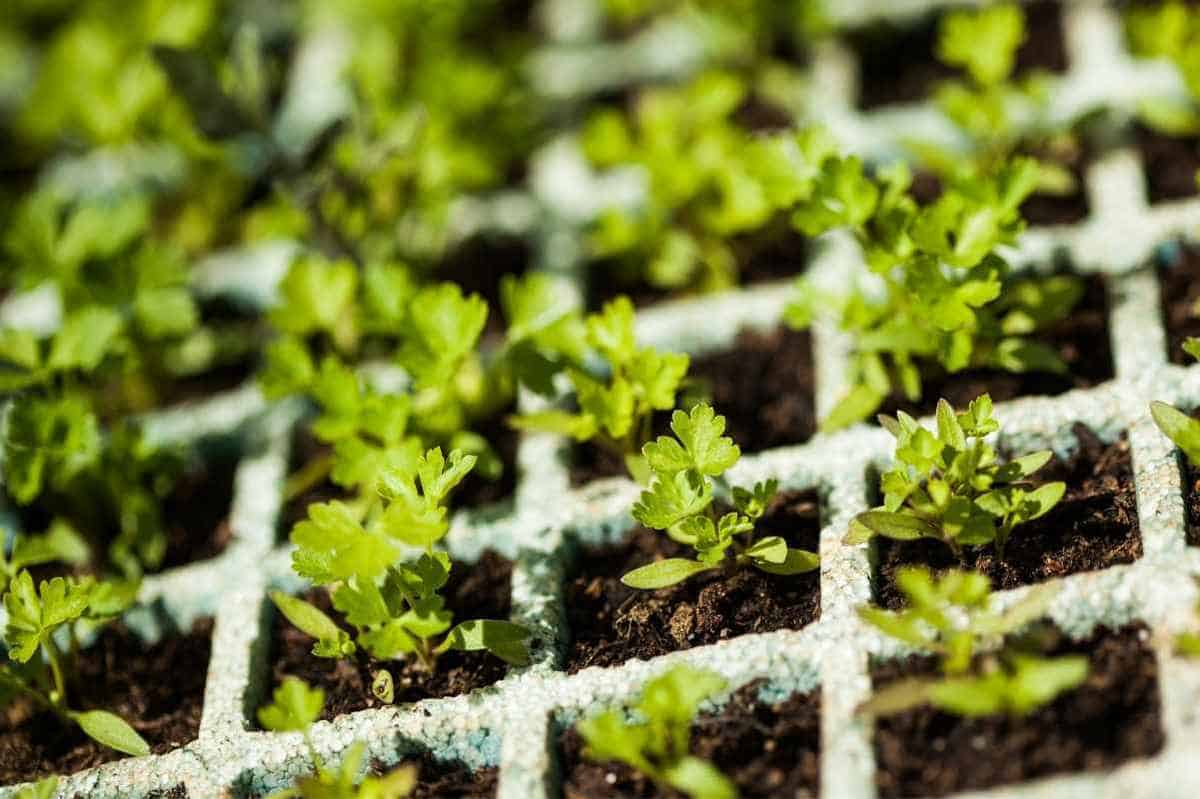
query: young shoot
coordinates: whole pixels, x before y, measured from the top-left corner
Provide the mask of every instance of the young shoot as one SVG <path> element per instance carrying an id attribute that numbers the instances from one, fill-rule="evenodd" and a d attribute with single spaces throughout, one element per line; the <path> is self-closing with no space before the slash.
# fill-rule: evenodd
<path id="1" fill-rule="evenodd" d="M 579 407 L 577 411 L 551 409 L 513 417 L 510 423 L 521 429 L 556 433 L 569 436 L 580 442 L 589 441 L 623 458 L 632 477 L 644 482 L 647 474 L 644 458 L 640 454 L 643 445 L 650 440 L 653 412 L 673 409 L 677 393 L 690 365 L 687 354 L 659 351 L 650 347 L 638 347 L 635 336 L 633 304 L 624 296 L 604 305 L 602 311 L 587 317 L 585 343 L 601 360 L 603 369 L 589 368 L 584 361 L 569 364 L 565 369 Z"/>
<path id="2" fill-rule="evenodd" d="M 737 795 L 737 787 L 711 763 L 689 753 L 690 728 L 702 702 L 725 690 L 727 684 L 719 675 L 678 665 L 648 682 L 632 712 L 637 721 L 631 721 L 625 713 L 615 710 L 606 710 L 578 723 L 576 729 L 585 743 L 584 756 L 595 761 L 616 761 L 626 764 L 652 780 L 664 790 L 677 790 L 695 799 L 734 799 Z"/>
<path id="3" fill-rule="evenodd" d="M 854 517 L 845 540 L 849 544 L 862 543 L 877 535 L 903 541 L 929 538 L 943 542 L 961 557 L 963 547 L 993 545 L 1000 559 L 1015 526 L 1042 517 L 1058 503 L 1065 491 L 1065 484 L 1057 481 L 1032 488 L 1026 480 L 1053 457 L 1047 449 L 1001 463 L 986 437 L 1000 428 L 992 415 L 991 396 L 984 394 L 971 402 L 966 412 L 956 413 L 945 399 L 938 401 L 936 432 L 930 431 L 902 411 L 894 418 L 881 415 L 880 422 L 896 438 L 895 465 L 881 476 L 880 485 L 885 504 Z"/>
<path id="4" fill-rule="evenodd" d="M 1138 57 L 1166 59 L 1174 65 L 1182 78 L 1189 97 L 1155 97 L 1141 99 L 1137 114 L 1144 124 L 1164 135 L 1172 137 L 1191 137 L 1200 134 L 1200 30 L 1200 10 L 1180 0 L 1166 0 L 1156 4 L 1130 4 L 1124 12 L 1125 33 L 1130 49 Z"/>
<path id="5" fill-rule="evenodd" d="M 1164 402 L 1155 401 L 1150 404 L 1151 415 L 1159 429 L 1178 447 L 1192 465 L 1200 465 L 1200 420 L 1195 419 L 1182 411 Z M 1190 337 L 1183 343 L 1183 349 L 1194 358 L 1200 359 L 1200 338 Z"/>
<path id="6" fill-rule="evenodd" d="M 259 708 L 257 716 L 264 729 L 275 732 L 300 732 L 303 736 L 315 769 L 315 774 L 297 780 L 294 786 L 272 794 L 270 799 L 401 799 L 409 795 L 416 785 L 417 769 L 410 765 L 400 767 L 381 777 L 361 778 L 367 747 L 361 742 L 356 742 L 347 748 L 339 764 L 328 766 L 318 754 L 311 738 L 311 726 L 321 715 L 325 701 L 324 691 L 318 687 L 311 687 L 300 679 L 288 676 L 274 692 L 271 703 Z"/>
<path id="7" fill-rule="evenodd" d="M 137 585 L 97 581 L 92 578 L 55 577 L 35 585 L 34 577 L 23 566 L 47 562 L 56 558 L 40 548 L 44 544 L 34 541 L 16 544 L 11 561 L 0 558 L 0 566 L 9 573 L 2 599 L 7 616 L 3 638 L 9 661 L 0 665 L 0 710 L 21 698 L 30 702 L 38 709 L 51 712 L 66 726 L 78 726 L 82 732 L 100 744 L 125 754 L 140 756 L 150 754 L 149 745 L 128 723 L 115 714 L 101 709 L 77 710 L 72 708 L 69 696 L 78 686 L 76 667 L 80 653 L 76 628 L 79 624 L 100 625 L 115 619 L 132 604 L 137 591 Z"/>
<path id="8" fill-rule="evenodd" d="M 673 585 L 697 574 L 720 569 L 752 567 L 774 575 L 795 575 L 819 568 L 818 554 L 790 547 L 782 536 L 756 536 L 755 526 L 768 509 L 779 485 L 773 479 L 755 484 L 751 490 L 735 486 L 731 493 L 735 509 L 720 515 L 714 507 L 713 477 L 718 479 L 739 460 L 741 450 L 723 434 L 726 420 L 707 405 L 697 404 L 687 413 L 675 410 L 671 425 L 675 438 L 662 436 L 642 448 L 652 479 L 633 509 L 633 517 L 648 528 L 665 531 L 670 538 L 694 548 L 695 558 L 665 558 L 630 571 L 621 578 L 624 584 L 638 589 L 656 589 Z"/>
<path id="9" fill-rule="evenodd" d="M 892 638 L 939 656 L 941 678 L 904 678 L 881 689 L 859 709 L 861 713 L 887 716 L 925 703 L 959 716 L 980 716 L 1002 713 L 1018 716 L 1028 714 L 1082 683 L 1088 674 L 1088 658 L 1081 656 L 1044 657 L 1028 650 L 1010 636 L 1043 616 L 1058 590 L 1048 586 L 1034 587 L 1021 601 L 1000 612 L 991 607 L 990 580 L 980 573 L 950 570 L 935 579 L 925 568 L 910 567 L 899 570 L 896 583 L 907 598 L 909 606 L 898 612 L 867 606 L 859 608 L 859 617 Z"/>
<path id="10" fill-rule="evenodd" d="M 382 464 L 376 497 L 369 505 L 351 505 L 338 501 L 310 505 L 307 519 L 292 529 L 293 569 L 302 577 L 318 585 L 330 586 L 332 604 L 354 634 L 350 635 L 329 616 L 306 601 L 276 591 L 271 597 L 282 614 L 296 627 L 316 639 L 313 655 L 330 658 L 352 657 L 361 649 L 379 661 L 414 657 L 424 670 L 434 671 L 439 655 L 452 649 L 465 651 L 486 650 L 510 664 L 528 663 L 526 641 L 530 634 L 524 627 L 501 620 L 469 620 L 456 624 L 440 592 L 447 582 L 452 565 L 448 554 L 434 548 L 449 530 L 446 502 L 450 493 L 475 465 L 475 457 L 454 450 L 447 461 L 436 447 L 408 461 Z M 389 693 L 390 675 L 376 682 L 375 690 L 383 697 Z M 406 551 L 419 550 L 419 556 L 406 556 Z"/>

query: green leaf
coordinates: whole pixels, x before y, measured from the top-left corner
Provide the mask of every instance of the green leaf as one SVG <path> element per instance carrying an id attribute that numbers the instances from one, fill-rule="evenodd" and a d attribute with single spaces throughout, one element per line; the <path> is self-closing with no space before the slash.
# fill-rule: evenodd
<path id="1" fill-rule="evenodd" d="M 736 799 L 738 793 L 735 784 L 729 779 L 713 764 L 697 757 L 688 755 L 666 768 L 664 774 L 666 781 L 674 788 L 683 792 L 693 799 Z"/>
<path id="2" fill-rule="evenodd" d="M 301 631 L 317 640 L 326 656 L 339 657 L 347 656 L 353 653 L 355 648 L 347 633 L 343 630 L 321 610 L 304 600 L 277 591 L 270 594 L 272 601 L 289 622 Z"/>
<path id="3" fill-rule="evenodd" d="M 71 313 L 64 321 L 52 340 L 46 366 L 49 370 L 58 372 L 74 370 L 91 371 L 97 368 L 103 359 L 114 349 L 123 327 L 123 320 L 115 309 L 97 306 L 90 306 Z"/>
<path id="4" fill-rule="evenodd" d="M 858 707 L 857 713 L 875 717 L 891 715 L 909 710 L 929 701 L 932 685 L 929 681 L 910 678 L 893 682 L 876 691 L 869 699 Z"/>
<path id="5" fill-rule="evenodd" d="M 467 358 L 474 352 L 488 316 L 488 304 L 476 294 L 465 297 L 457 283 L 441 283 L 420 290 L 413 299 L 409 311 L 409 316 L 398 357 L 399 362 L 412 377 L 418 389 L 433 388 L 445 385 L 453 378 Z"/>
<path id="6" fill-rule="evenodd" d="M 1025 714 L 1054 700 L 1057 696 L 1078 686 L 1086 680 L 1089 672 L 1089 660 L 1086 656 L 1077 655 L 1052 658 L 1022 657 L 1013 658 L 1014 673 L 1011 681 L 1009 703 L 1013 711 L 1019 714 Z"/>
<path id="7" fill-rule="evenodd" d="M 789 548 L 786 553 L 784 560 L 780 563 L 775 563 L 759 561 L 755 561 L 755 567 L 761 571 L 776 575 L 787 576 L 810 572 L 819 568 L 820 562 L 819 555 L 805 550 Z"/>
<path id="8" fill-rule="evenodd" d="M 303 258 L 294 262 L 279 286 L 280 305 L 271 311 L 271 320 L 276 327 L 286 333 L 302 336 L 320 332 L 329 333 L 341 344 L 346 343 L 346 326 L 353 323 L 355 298 L 358 284 L 358 269 L 349 261 L 330 262 L 316 258 Z"/>
<path id="9" fill-rule="evenodd" d="M 387 538 L 364 530 L 350 507 L 339 501 L 311 504 L 308 509 L 309 518 L 297 524 L 291 534 L 291 540 L 297 548 L 293 555 L 293 567 L 300 576 L 315 583 L 322 584 L 357 576 L 362 579 L 373 579 L 382 575 L 399 556 L 399 549 Z"/>
<path id="10" fill-rule="evenodd" d="M 620 296 L 604 305 L 600 313 L 587 317 L 588 340 L 614 368 L 630 363 L 637 351 L 634 327 L 634 308 L 632 303 L 626 296 Z"/>
<path id="11" fill-rule="evenodd" d="M 186 288 L 180 287 L 166 287 L 139 292 L 135 300 L 134 314 L 139 328 L 146 337 L 153 340 L 159 340 L 174 336 L 181 336 L 193 330 L 199 324 L 200 314 L 195 302 Z"/>
<path id="12" fill-rule="evenodd" d="M 76 722 L 85 734 L 103 745 L 120 752 L 134 756 L 145 756 L 151 753 L 149 745 L 130 725 L 118 716 L 102 710 L 69 713 L 71 719 Z"/>
<path id="13" fill-rule="evenodd" d="M 938 430 L 938 437 L 944 445 L 951 447 L 955 450 L 960 452 L 966 449 L 966 438 L 963 430 L 951 405 L 944 399 L 940 399 L 937 404 L 936 415 Z"/>
<path id="14" fill-rule="evenodd" d="M 897 613 L 867 605 L 858 608 L 859 617 L 885 634 L 904 642 L 917 646 L 924 646 L 928 645 L 930 638 L 916 617 L 906 613 Z"/>
<path id="15" fill-rule="evenodd" d="M 997 482 L 1008 483 L 1014 482 L 1030 475 L 1041 469 L 1054 456 L 1050 450 L 1042 450 L 1012 460 L 1002 465 L 997 469 L 995 478 Z"/>
<path id="16" fill-rule="evenodd" d="M 885 511 L 869 511 L 855 516 L 855 521 L 875 534 L 898 540 L 916 540 L 923 537 L 934 538 L 942 538 L 939 529 L 925 520 L 903 513 L 892 513 Z"/>
<path id="17" fill-rule="evenodd" d="M 976 83 L 986 86 L 994 85 L 1006 80 L 1011 75 L 1015 62 L 1017 50 L 1025 38 L 1024 14 L 1017 4 L 1007 3 L 976 10 L 959 9 L 948 12 L 941 20 L 936 55 L 946 64 L 965 68 Z"/>
<path id="18" fill-rule="evenodd" d="M 267 344 L 264 351 L 265 363 L 258 377 L 259 386 L 267 399 L 272 400 L 305 392 L 316 376 L 316 368 L 307 349 L 301 340 L 292 336 L 283 336 Z"/>
<path id="19" fill-rule="evenodd" d="M 290 676 L 285 678 L 279 687 L 275 689 L 271 703 L 260 708 L 257 714 L 259 722 L 265 729 L 275 732 L 306 731 L 320 716 L 325 702 L 325 692 L 319 687 L 311 687 L 302 680 Z"/>
<path id="20" fill-rule="evenodd" d="M 1045 484 L 1025 494 L 1021 509 L 1020 518 L 1024 521 L 1030 521 L 1041 517 L 1053 509 L 1065 494 L 1066 486 L 1064 482 L 1054 482 Z"/>
<path id="21" fill-rule="evenodd" d="M 1194 419 L 1166 403 L 1155 401 L 1150 405 L 1151 415 L 1159 428 L 1185 455 L 1192 464 L 1200 464 L 1200 420 Z"/>
<path id="22" fill-rule="evenodd" d="M 423 494 L 428 501 L 441 504 L 474 467 L 477 461 L 476 456 L 466 454 L 458 450 L 450 452 L 448 468 L 439 446 L 429 450 L 417 462 L 417 473 L 421 482 Z"/>
<path id="23" fill-rule="evenodd" d="M 668 410 L 674 407 L 678 388 L 687 372 L 689 364 L 689 356 L 682 353 L 661 353 L 654 349 L 646 348 L 638 351 L 627 370 L 627 374 L 635 395 L 643 405 L 654 410 Z"/>
<path id="24" fill-rule="evenodd" d="M 590 440 L 597 432 L 596 418 L 590 414 L 578 414 L 552 409 L 508 417 L 507 421 L 514 429 L 536 432 L 543 432 L 566 436 L 580 442 Z"/>
<path id="25" fill-rule="evenodd" d="M 788 549 L 785 539 L 779 536 L 769 536 L 758 540 L 745 550 L 744 554 L 753 560 L 768 564 L 780 565 L 787 559 Z"/>
<path id="26" fill-rule="evenodd" d="M 865 420 L 882 405 L 885 395 L 872 387 L 862 384 L 855 386 L 840 400 L 821 423 L 820 431 L 828 433 L 836 431 Z"/>
<path id="27" fill-rule="evenodd" d="M 526 627 L 509 622 L 490 620 L 473 620 L 463 622 L 454 627 L 436 651 L 440 652 L 454 649 L 466 651 L 487 650 L 507 663 L 518 666 L 527 665 L 530 661 L 527 644 L 531 634 Z"/>
<path id="28" fill-rule="evenodd" d="M 716 415 L 710 405 L 697 404 L 687 413 L 677 409 L 673 414 L 671 426 L 679 442 L 663 436 L 644 446 L 643 452 L 652 470 L 664 474 L 671 474 L 690 468 L 703 475 L 718 476 L 736 463 L 740 456 L 740 450 L 729 437 L 724 436 L 725 420 L 723 416 Z"/>
<path id="29" fill-rule="evenodd" d="M 22 663 L 27 662 L 47 638 L 61 625 L 80 618 L 88 606 L 94 584 L 90 578 L 80 581 L 70 578 L 58 577 L 41 581 L 39 589 L 35 590 L 32 576 L 25 570 L 10 581 L 8 591 L 4 596 L 5 609 L 8 616 L 3 637 L 11 658 Z"/>
<path id="30" fill-rule="evenodd" d="M 1001 712 L 1005 707 L 1005 698 L 1003 692 L 1003 675 L 997 675 L 1000 679 L 985 677 L 965 677 L 948 679 L 930 686 L 928 696 L 930 704 L 960 716 L 983 716 Z"/>
<path id="31" fill-rule="evenodd" d="M 53 799 L 58 786 L 58 776 L 51 776 L 42 779 L 33 784 L 20 789 L 14 794 L 14 799 Z"/>
<path id="32" fill-rule="evenodd" d="M 668 558 L 634 569 L 622 576 L 621 582 L 627 586 L 639 589 L 657 589 L 674 585 L 702 572 L 713 570 L 715 566 L 683 558 Z"/>
<path id="33" fill-rule="evenodd" d="M 669 476 L 660 475 L 653 481 L 649 489 L 642 492 L 640 499 L 634 506 L 632 513 L 636 520 L 653 529 L 666 530 L 687 517 L 699 514 L 712 502 L 712 486 L 700 475 L 690 471 L 681 471 Z"/>
<path id="34" fill-rule="evenodd" d="M 767 480 L 756 483 L 750 492 L 740 486 L 732 488 L 732 498 L 737 509 L 751 519 L 756 520 L 762 517 L 770 506 L 778 490 L 778 481 L 772 478 Z"/>

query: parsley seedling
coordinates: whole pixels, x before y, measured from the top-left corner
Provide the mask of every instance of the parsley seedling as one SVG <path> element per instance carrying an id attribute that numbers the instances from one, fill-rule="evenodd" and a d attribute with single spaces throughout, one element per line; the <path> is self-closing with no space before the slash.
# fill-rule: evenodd
<path id="1" fill-rule="evenodd" d="M 1088 674 L 1088 660 L 1082 656 L 1044 657 L 1026 652 L 1007 637 L 1043 616 L 1058 589 L 1045 586 L 1034 587 L 1022 601 L 999 613 L 991 609 L 990 580 L 980 573 L 950 570 L 935 580 L 926 569 L 911 567 L 898 571 L 897 583 L 909 602 L 904 610 L 894 612 L 868 606 L 859 609 L 860 618 L 892 637 L 938 655 L 942 679 L 904 679 L 882 688 L 860 708 L 860 712 L 875 715 L 895 714 L 926 703 L 959 716 L 980 716 L 1003 712 L 1013 715 L 1025 715 L 1082 683 Z"/>
<path id="2" fill-rule="evenodd" d="M 755 537 L 755 523 L 764 516 L 778 488 L 774 479 L 758 483 L 750 490 L 733 488 L 732 497 L 736 510 L 719 515 L 715 511 L 712 478 L 718 478 L 738 461 L 741 450 L 723 434 L 726 420 L 706 405 L 698 404 L 688 413 L 676 410 L 671 425 L 676 438 L 662 436 L 642 449 L 653 478 L 632 511 L 635 519 L 650 528 L 665 531 L 672 539 L 693 547 L 697 558 L 666 558 L 636 569 L 621 577 L 623 584 L 639 589 L 655 589 L 673 585 L 697 574 L 730 566 L 750 566 L 771 574 L 790 575 L 811 571 L 820 566 L 817 554 L 789 547 L 783 536 Z"/>
<path id="3" fill-rule="evenodd" d="M 1132 4 L 1124 12 L 1125 32 L 1131 51 L 1139 57 L 1168 59 L 1177 68 L 1191 97 L 1185 98 L 1145 98 L 1139 104 L 1138 115 L 1143 123 L 1166 136 L 1189 137 L 1200 133 L 1200 11 L 1179 0 L 1167 0 L 1157 4 Z"/>
<path id="4" fill-rule="evenodd" d="M 68 697 L 72 684 L 77 684 L 74 669 L 79 654 L 75 627 L 78 623 L 101 624 L 114 620 L 133 603 L 138 585 L 98 581 L 92 578 L 55 577 L 36 585 L 33 576 L 22 566 L 53 561 L 53 553 L 45 549 L 47 541 L 35 539 L 17 543 L 11 560 L 0 559 L 0 565 L 10 572 L 2 598 L 7 615 L 3 636 L 9 662 L 0 665 L 0 709 L 22 696 L 40 709 L 50 711 L 65 724 L 78 726 L 81 731 L 102 745 L 123 753 L 138 756 L 150 754 L 149 746 L 129 724 L 113 713 L 97 709 L 80 711 L 72 710 Z M 70 645 L 65 650 L 62 645 L 64 637 Z"/>
<path id="5" fill-rule="evenodd" d="M 294 626 L 316 639 L 312 653 L 318 657 L 337 658 L 353 656 L 361 648 L 379 661 L 414 656 L 426 670 L 434 670 L 438 655 L 449 650 L 487 650 L 509 663 L 520 665 L 528 663 L 527 628 L 500 620 L 470 620 L 453 625 L 453 616 L 439 592 L 446 584 L 451 568 L 450 556 L 434 547 L 448 532 L 446 497 L 474 466 L 476 458 L 454 450 L 447 461 L 436 447 L 408 462 L 384 464 L 373 501 L 351 505 L 337 501 L 310 505 L 307 518 L 292 530 L 294 571 L 317 585 L 330 585 L 332 603 L 355 633 L 352 638 L 322 611 L 303 600 L 277 592 L 271 595 L 276 606 Z M 404 557 L 405 547 L 423 551 L 418 557 Z M 388 693 L 386 682 L 375 687 L 380 696 Z"/>
<path id="6" fill-rule="evenodd" d="M 1200 422 L 1175 407 L 1160 401 L 1154 401 L 1150 405 L 1151 416 L 1159 428 L 1180 450 L 1192 465 L 1200 465 Z M 1183 350 L 1194 358 L 1200 359 L 1200 338 L 1188 337 L 1183 344 Z"/>
<path id="7" fill-rule="evenodd" d="M 316 772 L 313 776 L 298 779 L 294 787 L 273 793 L 270 799 L 400 799 L 410 794 L 416 785 L 417 771 L 413 765 L 402 766 L 381 777 L 360 778 L 366 753 L 366 746 L 361 741 L 350 744 L 337 767 L 328 767 L 318 755 L 311 739 L 311 726 L 319 718 L 325 703 L 324 690 L 310 686 L 298 678 L 288 676 L 274 692 L 271 703 L 260 708 L 257 715 L 262 726 L 269 731 L 302 733 Z"/>
<path id="8" fill-rule="evenodd" d="M 617 761 L 627 764 L 665 789 L 678 790 L 695 799 L 734 799 L 737 795 L 737 787 L 712 764 L 689 753 L 690 727 L 702 702 L 725 690 L 726 682 L 716 674 L 678 665 L 648 682 L 633 710 L 639 720 L 630 722 L 624 713 L 613 710 L 604 711 L 578 723 L 576 729 L 586 744 L 585 757 L 598 761 Z"/>
<path id="9" fill-rule="evenodd" d="M 877 535 L 899 540 L 927 538 L 942 541 L 960 556 L 964 546 L 994 545 L 998 556 L 1003 559 L 1005 546 L 1016 526 L 1041 517 L 1055 506 L 1065 493 L 1065 483 L 1053 481 L 1031 489 L 1025 480 L 1050 460 L 1053 454 L 1045 449 L 1002 463 L 985 437 L 1000 429 L 992 414 L 991 398 L 986 393 L 970 403 L 967 412 L 956 413 L 943 398 L 937 407 L 937 432 L 932 432 L 901 411 L 896 418 L 880 416 L 880 421 L 896 439 L 896 465 L 881 476 L 880 485 L 885 504 L 854 517 L 845 540 L 850 544 L 862 543 Z"/>
<path id="10" fill-rule="evenodd" d="M 600 376 L 588 370 L 583 362 L 563 361 L 579 407 L 577 412 L 552 409 L 513 417 L 510 422 L 520 428 L 568 435 L 578 441 L 590 441 L 623 457 L 630 474 L 641 481 L 647 474 L 644 460 L 639 454 L 642 444 L 650 439 L 653 412 L 673 409 L 679 388 L 687 372 L 689 361 L 687 354 L 659 351 L 650 347 L 640 347 L 636 344 L 633 305 L 626 297 L 619 297 L 586 319 L 585 342 L 605 364 L 606 368 Z"/>

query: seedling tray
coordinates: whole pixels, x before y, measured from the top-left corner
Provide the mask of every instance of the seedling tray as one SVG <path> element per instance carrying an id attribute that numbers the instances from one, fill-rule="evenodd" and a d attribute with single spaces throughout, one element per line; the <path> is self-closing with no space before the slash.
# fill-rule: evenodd
<path id="1" fill-rule="evenodd" d="M 571 490 L 565 465 L 571 447 L 551 435 L 525 435 L 520 443 L 518 488 L 511 503 L 456 515 L 447 542 L 456 558 L 470 560 L 489 547 L 513 559 L 512 618 L 534 630 L 535 663 L 469 695 L 359 711 L 314 726 L 313 740 L 321 756 L 334 759 L 355 740 L 367 743 L 369 759 L 390 766 L 417 752 L 499 770 L 499 797 L 521 799 L 558 796 L 557 739 L 561 726 L 603 705 L 631 700 L 650 677 L 679 662 L 713 670 L 727 678 L 730 691 L 763 678 L 773 696 L 818 690 L 821 704 L 821 796 L 866 798 L 875 795 L 872 727 L 854 711 L 870 694 L 869 662 L 905 653 L 859 620 L 854 610 L 872 596 L 868 547 L 842 544 L 848 520 L 871 504 L 873 475 L 891 458 L 892 440 L 881 428 L 863 426 L 743 458 L 729 477 L 738 484 L 775 476 L 785 488 L 817 490 L 821 503 L 820 619 L 801 629 L 746 636 L 657 658 L 566 674 L 561 667 L 570 635 L 562 602 L 563 578 L 580 546 L 618 540 L 634 526 L 628 512 L 639 488 L 616 477 Z M 1021 269 L 1039 270 L 1064 263 L 1080 274 L 1105 274 L 1116 379 L 1091 389 L 1001 403 L 996 410 L 1006 442 L 1017 448 L 1051 447 L 1063 454 L 1072 446 L 1071 425 L 1082 421 L 1107 440 L 1129 435 L 1143 555 L 1133 563 L 1065 577 L 1049 615 L 1069 636 L 1084 637 L 1099 625 L 1146 624 L 1157 661 L 1165 744 L 1158 754 L 1103 773 L 1078 773 L 987 790 L 988 797 L 1192 797 L 1200 795 L 1200 663 L 1174 656 L 1169 636 L 1194 625 L 1200 550 L 1186 546 L 1180 461 L 1148 416 L 1149 400 L 1160 399 L 1190 409 L 1200 403 L 1200 367 L 1176 367 L 1167 361 L 1157 275 L 1149 267 L 1171 242 L 1192 238 L 1200 227 L 1200 199 L 1149 206 L 1138 153 L 1119 148 L 1092 165 L 1086 180 L 1092 215 L 1078 226 L 1030 230 L 1011 259 Z M 269 693 L 268 641 L 274 612 L 268 590 L 301 590 L 276 530 L 293 431 L 308 413 L 301 403 L 267 404 L 253 385 L 148 419 L 151 436 L 185 443 L 220 434 L 242 436 L 246 453 L 238 467 L 231 519 L 234 540 L 220 556 L 147 579 L 141 604 L 161 609 L 183 626 L 202 614 L 216 616 L 199 738 L 170 754 L 116 761 L 60 780 L 60 796 L 141 797 L 183 785 L 190 797 L 255 795 L 285 786 L 312 768 L 300 735 L 260 732 L 252 719 Z M 1064 11 L 1070 68 L 1052 105 L 1065 116 L 1093 104 L 1126 110 L 1139 96 L 1182 90 L 1166 65 L 1134 63 L 1123 54 L 1117 14 L 1095 3 L 1075 3 Z M 771 285 L 650 307 L 638 313 L 638 332 L 643 342 L 698 354 L 727 347 L 744 325 L 773 329 L 793 291 L 789 285 Z M 824 90 L 815 114 L 851 147 L 873 157 L 896 153 L 895 130 L 944 136 L 934 111 L 924 105 L 863 114 L 854 111 L 854 66 L 843 46 L 821 46 L 812 68 Z M 844 388 L 847 342 L 829 319 L 814 325 L 817 413 L 828 412 Z M 855 243 L 836 234 L 818 242 L 808 272 L 816 283 L 836 287 L 863 269 Z M 921 13 L 929 2 L 837 4 L 852 22 L 889 12 Z M 208 270 L 208 291 L 238 288 L 248 270 L 226 266 Z M 138 609 L 129 622 L 148 635 L 156 634 L 151 613 Z M 266 303 L 273 280 L 239 287 Z M 542 243 L 553 249 L 564 229 L 543 231 Z M 1003 603 L 1018 601 L 1029 588 L 1000 592 Z"/>

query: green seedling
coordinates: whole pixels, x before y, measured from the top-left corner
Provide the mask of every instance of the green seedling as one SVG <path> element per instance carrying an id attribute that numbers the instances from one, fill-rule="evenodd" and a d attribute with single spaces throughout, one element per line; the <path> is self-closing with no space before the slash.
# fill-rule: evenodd
<path id="1" fill-rule="evenodd" d="M 756 536 L 755 526 L 769 508 L 778 486 L 774 479 L 758 483 L 751 489 L 736 487 L 731 491 L 735 510 L 719 515 L 714 507 L 713 478 L 719 478 L 740 458 L 740 449 L 724 434 L 725 420 L 705 404 L 698 404 L 687 413 L 675 410 L 671 425 L 675 438 L 662 436 L 642 449 L 653 478 L 632 510 L 634 518 L 649 528 L 664 531 L 671 538 L 694 548 L 695 558 L 667 558 L 630 571 L 621 578 L 624 584 L 638 589 L 656 589 L 673 585 L 700 573 L 729 568 L 752 567 L 773 575 L 795 575 L 819 568 L 818 554 L 790 547 L 782 536 Z"/>
<path id="2" fill-rule="evenodd" d="M 277 732 L 301 732 L 316 770 L 314 775 L 298 779 L 293 787 L 272 793 L 271 799 L 401 799 L 410 795 L 416 785 L 417 770 L 413 765 L 402 766 L 381 777 L 361 778 L 366 752 L 365 744 L 357 742 L 349 746 L 337 767 L 329 767 L 318 754 L 311 738 L 311 726 L 321 715 L 325 701 L 324 690 L 310 686 L 298 678 L 288 676 L 274 692 L 271 703 L 258 709 L 258 720 L 266 730 Z"/>
<path id="3" fill-rule="evenodd" d="M 1045 585 L 1033 588 L 1021 601 L 999 612 L 992 609 L 989 578 L 979 573 L 951 570 L 934 579 L 926 569 L 910 566 L 897 572 L 897 585 L 907 598 L 907 607 L 900 611 L 889 611 L 866 605 L 858 610 L 861 618 L 892 638 L 935 654 L 939 658 L 941 678 L 904 678 L 881 689 L 859 709 L 867 715 L 886 715 L 902 712 L 925 703 L 959 716 L 981 716 L 1002 713 L 1017 716 L 1028 714 L 1081 684 L 1088 675 L 1088 660 L 1082 656 L 1045 657 L 1024 651 L 1010 636 L 1043 616 L 1058 590 Z"/>
<path id="4" fill-rule="evenodd" d="M 713 764 L 689 753 L 690 728 L 703 701 L 725 690 L 726 682 L 716 674 L 679 665 L 647 683 L 638 702 L 631 710 L 638 720 L 631 722 L 623 712 L 608 710 L 579 722 L 576 728 L 586 745 L 584 756 L 595 761 L 620 761 L 648 777 L 665 790 L 677 790 L 695 799 L 735 799 L 738 789 Z"/>
<path id="5" fill-rule="evenodd" d="M 942 541 L 960 556 L 965 546 L 994 546 L 1000 559 L 1015 527 L 1043 516 L 1057 504 L 1065 492 L 1065 483 L 1055 481 L 1033 488 L 1025 481 L 1053 457 L 1050 451 L 1039 451 L 1001 463 L 986 437 L 1000 428 L 992 415 L 991 399 L 986 393 L 972 402 L 966 412 L 956 413 L 944 399 L 938 403 L 936 432 L 930 431 L 901 411 L 896 418 L 880 416 L 881 423 L 896 439 L 896 465 L 882 475 L 880 485 L 885 504 L 854 517 L 845 541 L 850 544 L 862 543 L 877 535 L 902 541 L 926 538 Z"/>

